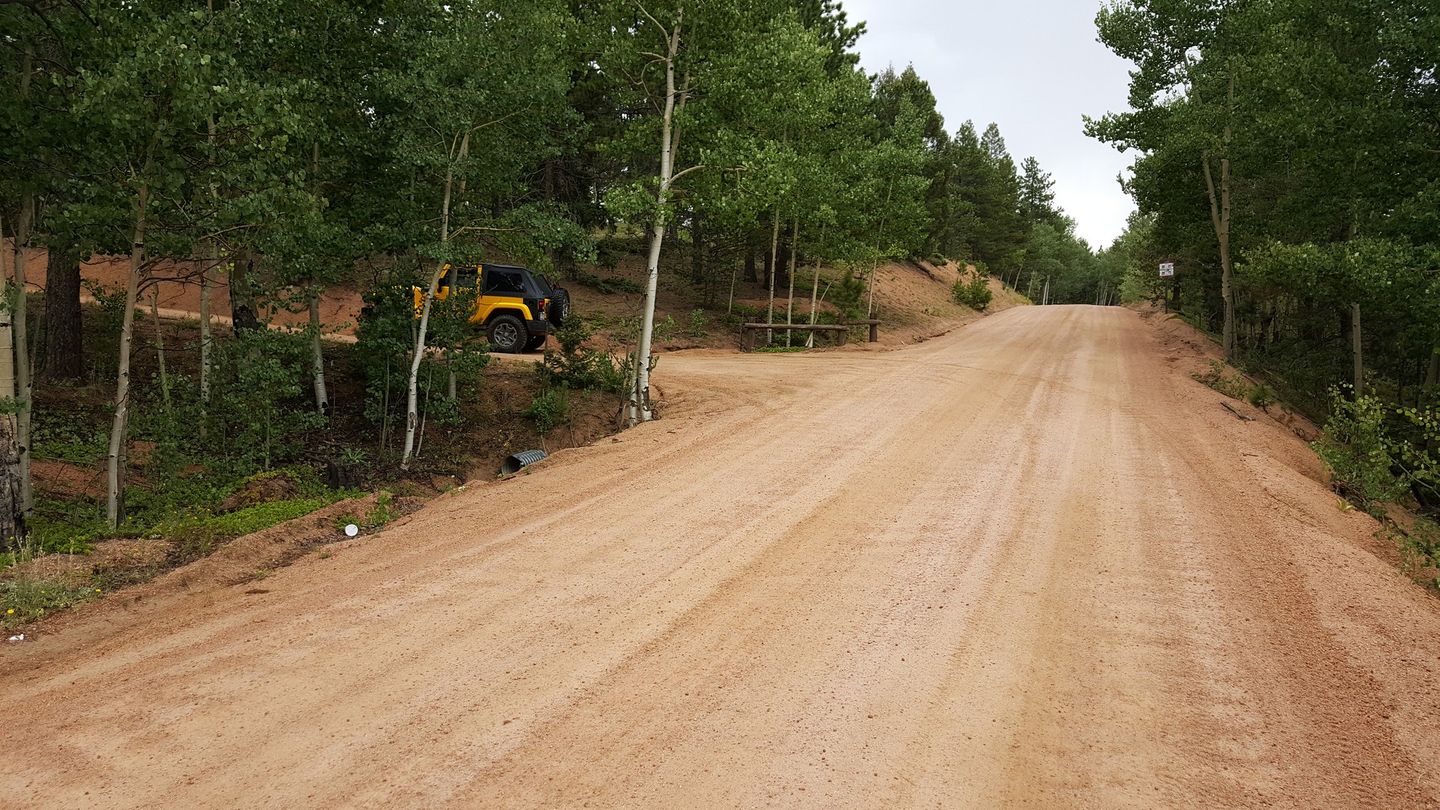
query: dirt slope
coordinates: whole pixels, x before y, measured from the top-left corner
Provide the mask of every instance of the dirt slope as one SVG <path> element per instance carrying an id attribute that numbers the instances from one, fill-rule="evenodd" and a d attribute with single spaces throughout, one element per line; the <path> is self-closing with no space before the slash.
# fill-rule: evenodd
<path id="1" fill-rule="evenodd" d="M 109 638 L 73 649 L 67 634 L 0 648 L 1 805 L 137 807 L 814 806 L 1436 806 L 1440 793 L 1440 614 L 1436 602 L 1371 552 L 1370 519 L 1338 510 L 1297 438 L 1273 421 L 1240 422 L 1217 405 L 1220 396 L 1170 368 L 1154 332 L 1131 311 L 1025 306 L 901 352 L 782 356 L 679 354 L 660 366 L 671 417 L 596 447 L 564 452 L 531 475 L 445 497 L 396 528 L 273 574 L 260 594 L 235 588 L 137 618 Z"/>

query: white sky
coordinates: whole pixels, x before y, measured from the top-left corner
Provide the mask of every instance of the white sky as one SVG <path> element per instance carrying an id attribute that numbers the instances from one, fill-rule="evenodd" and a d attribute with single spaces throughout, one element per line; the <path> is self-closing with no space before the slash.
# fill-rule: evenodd
<path id="1" fill-rule="evenodd" d="M 843 0 L 850 21 L 864 20 L 868 30 L 858 44 L 863 66 L 872 74 L 892 64 L 898 71 L 910 63 L 930 85 L 951 133 L 970 118 L 981 132 L 992 121 L 998 124 L 1017 165 L 1027 156 L 1035 156 L 1054 179 L 1057 201 L 1078 223 L 1078 234 L 1097 248 L 1106 246 L 1122 232 L 1133 205 L 1115 177 L 1130 164 L 1130 157 L 1084 135 L 1082 117 L 1126 109 L 1129 64 L 1097 42 L 1094 21 L 1101 0 Z"/>

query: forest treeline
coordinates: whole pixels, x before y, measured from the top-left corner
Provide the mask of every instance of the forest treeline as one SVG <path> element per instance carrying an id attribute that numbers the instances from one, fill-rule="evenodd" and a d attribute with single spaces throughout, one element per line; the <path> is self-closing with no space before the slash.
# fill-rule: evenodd
<path id="1" fill-rule="evenodd" d="M 1228 357 L 1265 376 L 1292 402 L 1318 417 L 1333 409 L 1327 459 L 1367 500 L 1397 480 L 1430 507 L 1440 505 L 1435 451 L 1440 442 L 1436 405 L 1440 384 L 1440 6 L 1426 0 L 1355 0 L 1338 5 L 1326 0 L 1182 0 L 1175 2 L 1128 0 L 1106 6 L 1097 19 L 1101 42 L 1134 64 L 1128 110 L 1088 122 L 1091 135 L 1138 154 L 1128 186 L 1140 210 L 1112 251 L 1129 267 L 1124 286 L 1128 299 L 1169 297 L 1170 304 L 1219 337 Z M 1177 266 L 1174 282 L 1158 279 L 1155 266 L 1168 260 Z"/>
<path id="2" fill-rule="evenodd" d="M 793 296 L 797 268 L 825 263 L 847 269 L 858 288 L 880 261 L 918 257 L 972 261 L 1019 287 L 1055 300 L 1109 300 L 1115 291 L 1054 201 L 1049 177 L 1033 158 L 1015 165 L 996 126 L 947 128 L 927 83 L 911 69 L 866 74 L 855 45 L 863 30 L 834 0 L 574 0 L 466 0 L 445 4 L 407 0 L 129 0 L 36 0 L 0 5 L 0 228 L 7 239 L 8 306 L 0 323 L 0 391 L 5 513 L 23 521 L 33 502 L 28 471 L 34 387 L 105 374 L 116 385 L 108 455 L 108 522 L 122 522 L 128 430 L 139 408 L 186 409 L 195 426 L 190 440 L 267 465 L 282 436 L 323 428 L 328 407 L 318 302 L 321 289 L 350 281 L 375 296 L 432 283 L 443 264 L 502 257 L 566 276 L 622 242 L 649 251 L 649 305 L 633 356 L 648 358 L 655 285 L 662 250 L 684 249 L 683 274 L 701 301 L 725 301 L 740 279 L 768 285 L 772 300 Z M 468 334 L 427 295 L 422 330 L 401 306 L 398 328 L 361 327 L 359 352 L 371 360 L 366 412 L 380 420 L 404 403 L 406 460 L 417 424 L 416 386 L 425 364 L 442 363 L 456 397 L 456 377 L 479 369 Z M 207 316 L 215 287 L 227 288 L 235 334 L 214 335 L 202 316 L 197 380 L 166 373 L 162 353 L 158 380 L 130 379 L 135 314 L 160 276 L 197 285 Z M 83 356 L 80 261 L 94 254 L 130 256 L 128 289 L 96 292 L 114 330 L 113 357 Z M 50 255 L 40 317 L 25 295 L 25 256 L 44 247 Z M 259 328 L 278 309 L 312 313 L 304 343 Z M 646 418 L 649 363 L 631 361 L 632 419 Z M 312 418 L 282 420 L 275 400 L 313 391 Z M 263 463 L 251 453 L 261 442 L 226 437 L 264 435 Z"/>

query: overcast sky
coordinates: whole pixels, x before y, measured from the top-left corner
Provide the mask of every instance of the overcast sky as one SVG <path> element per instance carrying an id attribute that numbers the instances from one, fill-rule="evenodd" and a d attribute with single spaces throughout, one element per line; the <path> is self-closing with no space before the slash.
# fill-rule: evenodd
<path id="1" fill-rule="evenodd" d="M 1093 21 L 1101 0 L 843 0 L 850 20 L 865 20 L 868 29 L 858 45 L 864 67 L 872 74 L 892 64 L 898 71 L 910 63 L 930 85 L 951 133 L 970 118 L 981 132 L 990 121 L 998 124 L 1016 164 L 1033 154 L 1054 178 L 1058 204 L 1078 223 L 1078 233 L 1096 248 L 1107 246 L 1121 232 L 1133 205 L 1115 180 L 1131 159 L 1083 134 L 1082 116 L 1126 109 L 1129 64 L 1098 44 Z"/>

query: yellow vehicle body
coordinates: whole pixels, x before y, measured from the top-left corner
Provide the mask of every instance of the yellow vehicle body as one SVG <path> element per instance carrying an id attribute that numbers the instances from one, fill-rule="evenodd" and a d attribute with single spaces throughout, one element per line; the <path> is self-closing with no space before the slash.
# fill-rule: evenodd
<path id="1" fill-rule="evenodd" d="M 487 324 L 496 313 L 508 312 L 520 318 L 528 323 L 540 320 L 541 314 L 533 311 L 522 293 L 507 294 L 482 293 L 476 296 L 473 310 L 468 320 L 471 324 L 482 325 Z M 451 268 L 448 264 L 440 273 L 435 297 L 435 301 L 443 301 L 448 298 L 451 288 Z M 423 305 L 424 290 L 419 287 L 412 287 L 413 301 L 418 315 Z M 483 271 L 483 265 L 475 269 Z M 461 283 L 461 287 L 472 286 Z"/>
<path id="2" fill-rule="evenodd" d="M 436 300 L 447 300 L 454 289 L 478 291 L 468 321 L 478 329 L 484 331 L 494 351 L 509 352 L 531 351 L 544 345 L 548 335 L 561 323 L 568 308 L 568 294 L 561 288 L 552 287 L 547 279 L 525 268 L 516 266 L 483 264 L 479 265 L 444 266 L 437 278 Z M 425 291 L 418 287 L 411 287 L 417 318 L 422 310 Z M 558 296 L 558 306 L 551 312 L 552 296 Z"/>

